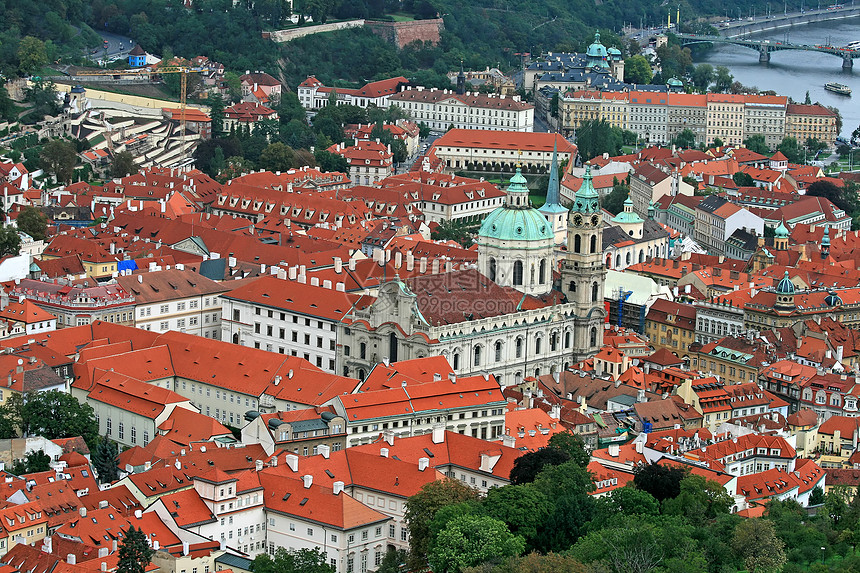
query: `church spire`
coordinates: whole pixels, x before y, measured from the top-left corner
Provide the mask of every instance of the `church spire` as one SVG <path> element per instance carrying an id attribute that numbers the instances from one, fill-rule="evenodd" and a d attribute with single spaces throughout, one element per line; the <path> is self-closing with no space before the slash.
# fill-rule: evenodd
<path id="1" fill-rule="evenodd" d="M 829 257 L 830 244 L 829 227 L 825 227 L 824 232 L 821 243 L 820 250 L 820 255 L 823 260 Z"/>
<path id="2" fill-rule="evenodd" d="M 582 183 L 578 191 L 576 192 L 572 211 L 583 213 L 595 213 L 599 211 L 599 196 L 592 182 L 591 169 L 591 165 L 586 165 Z"/>
<path id="3" fill-rule="evenodd" d="M 554 143 L 554 148 L 551 162 L 550 173 L 546 203 L 548 205 L 560 205 L 560 188 L 558 174 L 557 151 L 557 143 Z"/>

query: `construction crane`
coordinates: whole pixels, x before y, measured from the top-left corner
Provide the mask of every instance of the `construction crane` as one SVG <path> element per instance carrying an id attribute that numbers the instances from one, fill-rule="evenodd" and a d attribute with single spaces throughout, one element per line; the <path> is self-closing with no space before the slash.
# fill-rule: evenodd
<path id="1" fill-rule="evenodd" d="M 111 76 L 115 79 L 121 79 L 122 76 L 136 76 L 136 77 L 178 73 L 181 74 L 180 103 L 181 155 L 183 162 L 186 160 L 186 130 L 187 80 L 188 74 L 209 72 L 214 70 L 204 67 L 196 67 L 176 65 L 166 65 L 153 70 L 145 68 L 141 68 L 129 70 L 112 70 L 84 71 L 69 75 L 78 76 Z"/>

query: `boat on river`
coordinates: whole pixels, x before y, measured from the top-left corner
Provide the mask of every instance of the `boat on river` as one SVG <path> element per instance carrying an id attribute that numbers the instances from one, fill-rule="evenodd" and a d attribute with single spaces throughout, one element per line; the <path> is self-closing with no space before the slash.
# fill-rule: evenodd
<path id="1" fill-rule="evenodd" d="M 829 82 L 824 85 L 825 89 L 832 92 L 843 95 L 848 95 L 850 96 L 852 92 L 851 88 L 846 85 L 840 83 L 834 82 Z"/>

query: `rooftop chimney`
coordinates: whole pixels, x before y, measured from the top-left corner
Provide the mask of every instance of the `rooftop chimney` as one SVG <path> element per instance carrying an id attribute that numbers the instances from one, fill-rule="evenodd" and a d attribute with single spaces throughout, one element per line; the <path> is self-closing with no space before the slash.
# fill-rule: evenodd
<path id="1" fill-rule="evenodd" d="M 332 485 L 332 490 L 334 495 L 337 495 L 344 491 L 344 482 L 342 481 L 335 481 Z"/>
<path id="2" fill-rule="evenodd" d="M 294 454 L 287 454 L 285 457 L 285 462 L 293 472 L 298 472 L 298 457 Z"/>
<path id="3" fill-rule="evenodd" d="M 302 478 L 305 490 L 306 489 L 310 488 L 313 482 L 313 477 L 311 474 L 307 474 L 303 476 L 302 477 Z"/>
<path id="4" fill-rule="evenodd" d="M 429 458 L 425 457 L 423 457 L 418 459 L 418 467 L 419 471 L 425 471 L 429 466 Z"/>

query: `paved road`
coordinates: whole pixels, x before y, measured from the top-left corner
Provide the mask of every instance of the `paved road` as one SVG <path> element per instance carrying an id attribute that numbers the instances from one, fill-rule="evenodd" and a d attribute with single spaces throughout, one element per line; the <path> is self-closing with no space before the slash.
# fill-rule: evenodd
<path id="1" fill-rule="evenodd" d="M 87 56 L 97 58 L 100 60 L 112 61 L 126 57 L 134 45 L 132 39 L 128 37 L 108 32 L 98 32 L 102 39 L 108 41 L 107 50 L 102 47 L 93 48 L 87 51 Z"/>

